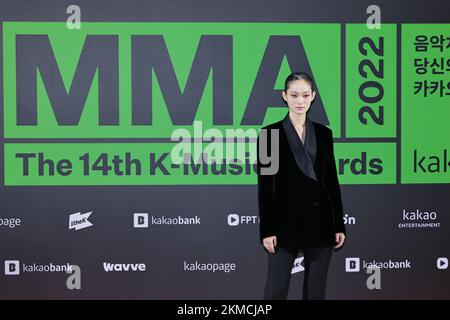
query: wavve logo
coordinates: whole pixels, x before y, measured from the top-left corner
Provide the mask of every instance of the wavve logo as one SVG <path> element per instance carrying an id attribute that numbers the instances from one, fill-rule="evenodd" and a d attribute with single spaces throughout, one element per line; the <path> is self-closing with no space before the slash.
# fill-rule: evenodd
<path id="1" fill-rule="evenodd" d="M 303 256 L 295 259 L 292 270 L 291 269 L 291 274 L 299 273 L 300 272 L 304 271 L 304 266 L 303 268 L 302 263 L 304 259 L 304 257 Z"/>
<path id="2" fill-rule="evenodd" d="M 103 267 L 105 272 L 135 272 L 139 271 L 141 272 L 146 271 L 147 266 L 143 263 L 134 263 L 136 264 L 128 263 L 115 263 L 103 262 Z"/>
<path id="3" fill-rule="evenodd" d="M 70 215 L 69 218 L 69 229 L 73 229 L 78 230 L 93 226 L 93 224 L 89 221 L 88 220 L 89 217 L 92 213 L 92 211 L 82 214 L 79 212 Z"/>
<path id="4" fill-rule="evenodd" d="M 229 214 L 227 218 L 227 222 L 229 226 L 237 226 L 240 224 L 256 224 L 258 216 L 250 216 L 242 215 L 240 216 L 236 214 Z"/>

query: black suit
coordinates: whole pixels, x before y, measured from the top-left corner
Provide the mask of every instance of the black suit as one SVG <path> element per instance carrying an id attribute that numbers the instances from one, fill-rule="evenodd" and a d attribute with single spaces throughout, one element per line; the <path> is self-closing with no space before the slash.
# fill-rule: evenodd
<path id="1" fill-rule="evenodd" d="M 268 150 L 274 149 L 270 143 L 270 130 L 278 129 L 279 135 L 279 169 L 274 175 L 261 175 L 261 168 L 270 166 L 263 165 L 260 160 L 260 137 L 258 141 L 258 191 L 260 226 L 260 239 L 276 235 L 279 246 L 300 249 L 335 245 L 335 233 L 341 232 L 345 234 L 345 226 L 343 220 L 343 209 L 333 149 L 332 131 L 324 125 L 308 120 L 306 132 L 305 147 L 301 141 L 288 115 L 283 120 L 263 128 L 268 131 Z"/>
<path id="2" fill-rule="evenodd" d="M 303 250 L 305 265 L 305 277 L 303 291 L 303 299 L 324 299 L 328 268 L 335 240 L 335 234 L 339 232 L 346 233 L 343 218 L 343 209 L 333 149 L 332 131 L 325 126 L 306 119 L 306 135 L 304 145 L 300 139 L 288 115 L 283 120 L 263 128 L 267 130 L 267 138 L 265 142 L 259 135 L 258 142 L 258 191 L 260 226 L 260 240 L 270 236 L 277 236 L 277 253 L 268 255 L 268 272 L 264 299 L 286 299 L 288 291 L 292 264 L 299 250 Z M 271 143 L 270 134 L 274 130 L 278 132 L 279 166 L 275 174 L 264 174 L 261 170 L 274 164 L 264 165 L 259 152 L 265 148 L 276 155 L 276 147 Z"/>

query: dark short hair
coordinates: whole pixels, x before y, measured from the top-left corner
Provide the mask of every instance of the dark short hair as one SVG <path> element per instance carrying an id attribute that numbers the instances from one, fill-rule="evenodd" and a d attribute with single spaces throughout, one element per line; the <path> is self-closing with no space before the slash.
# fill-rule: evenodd
<path id="1" fill-rule="evenodd" d="M 310 75 L 304 72 L 293 72 L 295 73 L 291 73 L 287 78 L 286 77 L 284 90 L 286 93 L 288 89 L 292 82 L 296 80 L 305 80 L 310 86 L 312 91 L 315 91 L 314 81 Z M 282 98 L 284 104 L 287 104 L 287 102 Z"/>

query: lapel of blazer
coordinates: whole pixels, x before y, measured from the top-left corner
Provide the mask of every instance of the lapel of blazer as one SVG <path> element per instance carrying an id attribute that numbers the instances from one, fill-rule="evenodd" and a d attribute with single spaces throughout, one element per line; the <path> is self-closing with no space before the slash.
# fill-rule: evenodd
<path id="1" fill-rule="evenodd" d="M 310 158 L 306 149 L 307 147 L 315 156 L 317 151 L 316 142 L 316 136 L 313 123 L 307 118 L 306 126 L 307 126 L 306 132 L 305 145 L 304 146 L 302 142 L 296 131 L 296 130 L 290 119 L 288 114 L 282 122 L 283 128 L 288 141 L 289 146 L 294 157 L 297 165 L 302 172 L 306 175 L 312 179 L 317 181 L 316 174 L 314 170 L 314 165 L 313 163 L 316 157 L 316 155 L 312 161 Z"/>

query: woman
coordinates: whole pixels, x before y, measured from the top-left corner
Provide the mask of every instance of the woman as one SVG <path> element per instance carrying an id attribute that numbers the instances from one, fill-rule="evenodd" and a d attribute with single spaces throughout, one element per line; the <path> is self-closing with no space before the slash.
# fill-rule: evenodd
<path id="1" fill-rule="evenodd" d="M 303 291 L 303 299 L 325 299 L 325 294 L 328 269 L 333 249 L 339 248 L 343 245 L 346 233 L 343 218 L 343 209 L 333 149 L 332 131 L 325 126 L 308 119 L 307 113 L 316 95 L 312 78 L 307 73 L 297 72 L 287 77 L 282 95 L 283 101 L 287 104 L 289 111 L 283 120 L 263 128 L 258 139 L 258 193 L 260 224 L 260 239 L 268 254 L 268 268 L 264 299 L 286 299 L 288 293 L 291 271 L 295 259 L 299 251 L 303 251 L 305 266 L 305 273 Z M 271 152 L 270 157 L 278 156 L 278 170 L 274 173 L 269 172 L 264 155 Z M 272 135 L 279 138 L 271 140 Z"/>

